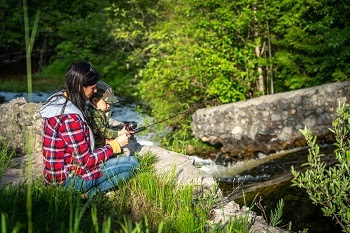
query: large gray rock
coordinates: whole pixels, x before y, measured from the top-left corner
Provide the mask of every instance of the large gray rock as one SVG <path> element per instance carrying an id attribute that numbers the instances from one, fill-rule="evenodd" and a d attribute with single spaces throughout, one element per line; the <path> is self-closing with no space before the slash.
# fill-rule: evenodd
<path id="1" fill-rule="evenodd" d="M 228 202 L 224 200 L 218 203 L 212 211 L 212 217 L 210 220 L 211 225 L 215 225 L 219 223 L 223 225 L 227 224 L 230 220 L 240 219 L 243 220 L 243 219 L 248 221 L 249 232 L 254 233 L 287 233 L 288 231 L 278 227 L 272 227 L 268 225 L 262 216 L 258 216 L 255 212 L 251 211 L 248 207 L 241 207 L 233 201 L 228 201 Z"/>
<path id="2" fill-rule="evenodd" d="M 222 144 L 222 152 L 234 156 L 252 155 L 260 152 L 267 154 L 286 149 L 304 146 L 305 142 L 299 130 L 306 126 L 316 135 L 321 139 L 328 141 L 333 141 L 332 136 L 328 130 L 331 126 L 332 121 L 335 117 L 339 101 L 345 103 L 350 103 L 350 81 L 339 83 L 333 83 L 310 88 L 264 96 L 252 99 L 205 109 L 199 109 L 193 115 L 193 120 L 191 124 L 194 135 L 204 141 L 214 144 Z"/>
<path id="3" fill-rule="evenodd" d="M 24 98 L 18 98 L 10 101 L 10 102 L 0 105 L 0 140 L 8 144 L 12 148 L 16 151 L 16 155 L 24 155 L 31 151 L 34 153 L 40 152 L 41 150 L 42 139 L 43 121 L 39 113 L 39 109 L 41 108 L 41 104 L 32 103 L 28 103 Z"/>
<path id="4" fill-rule="evenodd" d="M 23 184 L 28 182 L 30 174 L 32 179 L 39 179 L 43 174 L 44 166 L 42 154 L 41 152 L 37 152 L 37 153 L 26 155 L 16 157 L 11 160 L 11 166 L 5 170 L 3 174 L 0 178 L 0 188 L 6 185 L 18 185 Z"/>
<path id="5" fill-rule="evenodd" d="M 140 155 L 144 155 L 147 153 L 151 153 L 155 155 L 156 159 L 155 167 L 157 174 L 162 175 L 170 174 L 171 172 L 175 172 L 175 180 L 178 185 L 194 185 L 196 191 L 198 192 L 205 193 L 209 191 L 217 193 L 218 189 L 218 186 L 213 176 L 201 170 L 194 166 L 194 161 L 188 156 L 184 155 L 161 148 L 157 146 L 143 146 L 140 152 L 139 151 Z M 222 194 L 221 193 L 220 189 L 218 194 Z"/>

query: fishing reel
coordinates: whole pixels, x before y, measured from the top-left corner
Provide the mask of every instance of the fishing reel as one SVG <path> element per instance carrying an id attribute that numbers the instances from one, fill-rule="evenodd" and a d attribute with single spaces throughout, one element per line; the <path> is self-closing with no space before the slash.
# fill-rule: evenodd
<path id="1" fill-rule="evenodd" d="M 144 127 L 141 127 L 137 128 L 137 122 L 133 121 L 129 122 L 124 122 L 125 126 L 125 129 L 131 133 L 129 134 L 134 134 L 142 131 L 146 129 L 146 127 L 142 126 Z"/>
<path id="2" fill-rule="evenodd" d="M 135 130 L 137 126 L 137 122 L 133 121 L 129 122 L 124 122 L 125 126 L 125 129 L 131 133 L 133 133 Z"/>

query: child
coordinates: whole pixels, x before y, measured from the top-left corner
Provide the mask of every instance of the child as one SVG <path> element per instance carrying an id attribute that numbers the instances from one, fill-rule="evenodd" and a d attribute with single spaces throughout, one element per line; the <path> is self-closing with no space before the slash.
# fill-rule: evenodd
<path id="1" fill-rule="evenodd" d="M 113 129 L 109 124 L 109 118 L 110 114 L 108 114 L 110 110 L 110 106 L 115 103 L 119 101 L 114 95 L 112 87 L 106 83 L 101 81 L 98 81 L 96 86 L 97 92 L 93 94 L 88 105 L 88 111 L 91 123 L 94 132 L 95 142 L 96 148 L 104 146 L 107 140 L 114 138 L 122 134 L 131 134 L 124 127 L 120 130 Z M 124 155 L 130 155 L 130 153 L 135 151 L 138 147 L 139 150 L 140 145 L 136 141 L 135 137 L 131 137 L 127 146 L 123 149 Z M 131 148 L 135 146 L 137 148 Z"/>

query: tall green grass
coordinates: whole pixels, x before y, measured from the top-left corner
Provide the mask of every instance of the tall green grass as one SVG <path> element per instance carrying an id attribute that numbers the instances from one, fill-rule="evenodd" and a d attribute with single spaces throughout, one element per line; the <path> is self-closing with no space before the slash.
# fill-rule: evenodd
<path id="1" fill-rule="evenodd" d="M 130 213 L 133 219 L 137 221 L 141 220 L 145 215 L 148 218 L 151 228 L 155 231 L 161 221 L 163 223 L 163 232 L 205 232 L 206 222 L 209 216 L 208 215 L 213 203 L 214 197 L 208 198 L 202 198 L 195 201 L 193 186 L 185 186 L 177 187 L 175 183 L 175 172 L 170 173 L 159 178 L 152 167 L 151 168 L 146 166 L 146 168 L 139 172 L 136 177 L 132 179 L 122 188 L 116 191 L 113 197 L 116 206 L 120 206 L 123 211 Z"/>
<path id="2" fill-rule="evenodd" d="M 210 210 L 215 200 L 214 195 L 195 197 L 193 186 L 176 186 L 175 181 L 175 172 L 160 177 L 156 175 L 154 168 L 155 157 L 150 153 L 140 159 L 140 170 L 128 181 L 120 185 L 118 189 L 113 190 L 106 195 L 102 192 L 92 199 L 86 200 L 81 199 L 81 193 L 60 187 L 45 186 L 40 179 L 33 182 L 30 190 L 26 184 L 15 186 L 6 186 L 0 190 L 1 233 L 10 232 L 27 232 L 30 226 L 32 232 L 134 232 L 227 232 L 227 230 L 233 228 L 237 230 L 231 232 L 244 232 L 248 221 L 243 219 L 233 220 L 224 227 L 209 225 Z M 32 202 L 31 215 L 31 225 L 28 225 L 27 198 L 30 194 Z"/>
<path id="3" fill-rule="evenodd" d="M 9 147 L 8 143 L 3 143 L 5 142 L 0 141 L 0 180 L 2 176 L 5 169 L 10 166 L 11 162 L 11 158 L 14 156 L 15 152 Z"/>
<path id="4" fill-rule="evenodd" d="M 32 63 L 31 56 L 34 44 L 36 34 L 38 27 L 40 11 L 37 11 L 30 36 L 30 30 L 29 26 L 27 0 L 23 0 L 24 27 L 25 31 L 25 38 L 26 60 L 27 82 L 27 86 L 28 98 L 29 102 L 32 102 Z M 28 178 L 27 184 L 28 182 L 27 190 L 28 188 L 26 206 L 28 221 L 27 220 L 28 226 L 28 233 L 33 233 L 32 218 L 32 166 L 31 161 L 33 149 L 33 137 L 34 133 L 32 129 L 27 132 L 25 143 L 26 141 L 26 148 L 28 159 L 28 169 L 27 167 L 28 174 Z M 32 106 L 29 112 L 31 118 L 34 114 Z"/>

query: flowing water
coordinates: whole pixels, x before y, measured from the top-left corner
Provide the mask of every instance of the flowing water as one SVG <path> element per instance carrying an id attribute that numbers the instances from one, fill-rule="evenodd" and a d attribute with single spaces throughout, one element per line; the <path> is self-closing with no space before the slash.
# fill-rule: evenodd
<path id="1" fill-rule="evenodd" d="M 291 150 L 284 151 L 274 154 L 244 161 L 230 161 L 219 153 L 215 160 L 195 158 L 195 164 L 205 171 L 216 177 L 220 181 L 219 185 L 223 192 L 225 197 L 236 202 L 241 205 L 252 207 L 254 211 L 260 215 L 264 214 L 256 205 L 260 200 L 261 205 L 266 207 L 265 212 L 269 219 L 271 211 L 275 210 L 277 202 L 282 198 L 286 204 L 284 205 L 281 225 L 285 228 L 290 224 L 292 231 L 296 232 L 308 229 L 308 233 L 338 233 L 342 232 L 340 227 L 329 217 L 324 217 L 319 206 L 315 206 L 304 191 L 297 187 L 291 185 L 291 181 L 292 175 L 290 171 L 292 165 L 296 170 L 300 170 L 306 167 L 301 165 L 307 162 L 308 151 L 307 148 L 299 148 Z M 320 152 L 325 155 L 323 159 L 326 163 L 330 165 L 335 163 L 334 148 L 330 145 L 323 145 Z M 244 191 L 245 197 L 241 198 Z"/>
<path id="2" fill-rule="evenodd" d="M 291 187 L 291 178 L 290 167 L 293 166 L 297 169 L 301 169 L 301 165 L 307 161 L 308 152 L 306 148 L 300 148 L 292 150 L 279 152 L 275 154 L 269 155 L 260 154 L 258 158 L 242 161 L 235 161 L 231 160 L 219 153 L 215 159 L 205 159 L 194 156 L 196 166 L 216 177 L 223 192 L 225 197 L 234 200 L 241 205 L 252 206 L 254 211 L 260 215 L 264 214 L 252 204 L 255 197 L 255 203 L 261 199 L 262 206 L 266 206 L 266 214 L 269 215 L 272 210 L 274 210 L 279 199 L 283 198 L 285 205 L 283 212 L 281 226 L 286 226 L 291 223 L 292 231 L 297 232 L 307 228 L 309 233 L 340 233 L 341 229 L 328 217 L 324 217 L 320 208 L 312 204 L 310 200 L 302 190 L 296 187 Z M 139 126 L 144 125 L 145 117 L 140 115 L 135 109 L 136 105 L 127 99 L 119 98 L 121 101 L 111 108 L 113 118 L 119 121 L 137 121 Z M 18 97 L 27 97 L 27 93 L 0 92 L 0 103 L 6 102 Z M 135 134 L 136 138 L 141 145 L 156 145 L 157 143 L 152 140 L 152 134 L 145 135 Z M 330 163 L 334 162 L 333 148 L 328 145 L 323 145 L 322 152 L 326 155 L 324 160 Z M 41 92 L 37 92 L 32 95 L 33 102 L 44 102 L 50 94 Z M 245 201 L 240 198 L 243 190 L 245 193 Z"/>

